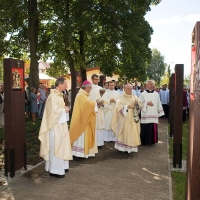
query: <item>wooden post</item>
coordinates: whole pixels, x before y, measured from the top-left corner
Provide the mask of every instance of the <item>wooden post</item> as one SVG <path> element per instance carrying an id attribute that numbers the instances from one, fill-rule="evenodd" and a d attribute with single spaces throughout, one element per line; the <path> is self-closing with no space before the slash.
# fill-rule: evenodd
<path id="1" fill-rule="evenodd" d="M 175 74 L 173 73 L 170 78 L 170 93 L 169 108 L 169 116 L 170 132 L 170 136 L 171 138 L 174 134 L 174 131 L 173 133 L 174 129 L 174 91 L 175 87 L 174 89 L 175 83 L 174 85 L 175 78 Z"/>
<path id="2" fill-rule="evenodd" d="M 11 177 L 15 176 L 15 171 L 21 169 L 22 167 L 26 167 L 26 155 L 25 150 L 26 152 L 25 145 L 25 113 L 24 109 L 25 103 L 24 78 L 24 61 L 21 61 L 10 58 L 6 58 L 8 59 L 4 59 L 4 96 L 5 100 L 4 105 L 5 130 L 5 176 L 8 176 L 9 172 Z"/>
<path id="3" fill-rule="evenodd" d="M 183 114 L 183 74 L 184 76 L 183 70 L 184 66 L 181 64 L 176 64 L 175 69 L 175 86 L 174 95 L 175 93 L 174 104 L 174 116 L 173 131 L 174 135 L 173 146 L 173 167 L 176 168 L 178 164 L 179 169 L 180 168 L 182 168 L 182 132 Z"/>
<path id="4" fill-rule="evenodd" d="M 189 200 L 195 200 L 200 198 L 200 22 L 197 22 L 194 28 L 192 35 L 192 53 L 191 72 L 190 95 L 190 103 L 189 126 L 189 134 L 188 147 L 187 170 L 187 176 L 186 199 Z"/>

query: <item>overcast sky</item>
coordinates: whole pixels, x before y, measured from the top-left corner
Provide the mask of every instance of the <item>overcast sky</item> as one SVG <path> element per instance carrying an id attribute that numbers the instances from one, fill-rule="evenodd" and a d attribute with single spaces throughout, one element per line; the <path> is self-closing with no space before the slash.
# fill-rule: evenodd
<path id="1" fill-rule="evenodd" d="M 184 74 L 189 76 L 191 65 L 191 55 L 190 51 L 191 49 L 191 37 L 192 31 L 197 21 L 200 21 L 200 0 L 162 0 L 160 4 L 152 7 L 151 11 L 146 15 L 146 19 L 150 24 L 154 31 L 151 42 L 150 48 L 157 48 L 161 53 L 161 54 L 165 56 L 165 62 L 169 64 L 173 69 L 175 64 L 184 64 Z"/>

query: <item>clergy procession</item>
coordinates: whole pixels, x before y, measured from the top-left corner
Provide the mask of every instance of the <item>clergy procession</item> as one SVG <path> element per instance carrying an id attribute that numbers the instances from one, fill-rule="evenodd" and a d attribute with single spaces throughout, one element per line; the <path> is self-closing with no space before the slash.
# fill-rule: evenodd
<path id="1" fill-rule="evenodd" d="M 65 177 L 65 173 L 69 171 L 70 166 L 69 161 L 73 159 L 78 161 L 82 158 L 94 157 L 105 143 L 113 143 L 114 148 L 121 152 L 127 153 L 138 152 L 138 146 L 143 145 L 150 146 L 158 142 L 158 122 L 159 117 L 166 115 L 163 110 L 162 99 L 164 103 L 169 101 L 169 94 L 162 96 L 163 92 L 159 94 L 155 89 L 155 84 L 153 80 L 148 80 L 144 86 L 139 87 L 136 82 L 133 86 L 131 83 L 121 84 L 117 87 L 115 81 L 110 81 L 104 84 L 104 88 L 99 86 L 99 75 L 93 74 L 91 78 L 92 82 L 88 81 L 84 81 L 75 99 L 71 119 L 69 119 L 70 106 L 65 103 L 63 97 L 63 91 L 66 91 L 67 83 L 64 78 L 58 78 L 55 83 L 55 89 L 51 89 L 50 94 L 46 100 L 45 107 L 39 134 L 39 139 L 41 143 L 40 148 L 40 155 L 45 161 L 45 170 L 52 176 L 59 178 Z"/>

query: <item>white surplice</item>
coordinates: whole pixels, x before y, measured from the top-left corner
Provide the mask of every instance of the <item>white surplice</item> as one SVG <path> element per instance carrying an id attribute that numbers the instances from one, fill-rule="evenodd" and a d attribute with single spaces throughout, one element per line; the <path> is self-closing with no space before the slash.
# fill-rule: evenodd
<path id="1" fill-rule="evenodd" d="M 145 91 L 142 93 L 141 93 L 140 97 L 139 97 L 142 102 L 143 106 L 142 105 L 141 116 L 141 122 L 142 124 L 153 123 L 158 123 L 158 119 L 159 117 L 164 115 L 164 113 L 162 105 L 160 101 L 159 95 L 158 93 L 154 91 L 153 93 L 149 93 Z M 147 102 L 150 102 L 150 100 L 153 104 L 153 106 L 149 106 L 148 107 Z"/>
<path id="2" fill-rule="evenodd" d="M 110 99 L 115 99 L 116 102 L 117 102 L 118 99 L 120 95 L 118 91 L 114 90 L 108 90 L 110 89 L 106 90 L 105 94 L 104 94 L 108 102 L 108 104 L 105 114 L 105 124 L 104 137 L 104 141 L 106 142 L 115 141 L 115 138 L 114 133 L 111 129 L 111 124 L 114 111 L 114 108 L 116 103 L 115 104 L 114 102 L 110 103 Z"/>
<path id="3" fill-rule="evenodd" d="M 103 108 L 99 108 L 97 113 L 96 114 L 96 134 L 97 142 L 97 146 L 103 146 L 104 144 L 104 139 L 103 135 L 104 127 L 104 110 L 103 112 L 104 106 Z M 103 88 L 97 85 L 92 84 L 92 88 L 90 92 L 90 99 L 96 101 L 98 99 L 106 101 L 104 100 L 106 99 L 102 99 L 101 95 L 100 97 L 100 93 L 99 91 Z M 103 119 L 103 123 L 102 121 Z"/>
<path id="4" fill-rule="evenodd" d="M 96 121 L 97 121 L 96 125 L 97 141 L 97 146 L 103 146 L 104 144 L 104 137 L 105 121 L 105 113 L 107 108 L 108 102 L 104 94 L 103 96 L 99 98 L 99 100 L 104 102 L 104 105 L 99 107 L 98 110 L 98 112 L 96 116 Z"/>
<path id="5" fill-rule="evenodd" d="M 49 132 L 49 141 L 50 145 L 49 160 L 47 161 L 45 161 L 45 170 L 51 173 L 60 175 L 64 175 L 65 173 L 65 169 L 69 169 L 69 161 L 66 161 L 55 156 L 54 153 L 54 128 L 51 128 Z M 63 124 L 61 123 L 66 123 L 69 119 L 69 113 L 67 113 L 66 114 L 65 109 L 63 109 L 63 112 L 58 122 L 58 123 Z M 64 129 L 63 131 L 65 131 Z"/>

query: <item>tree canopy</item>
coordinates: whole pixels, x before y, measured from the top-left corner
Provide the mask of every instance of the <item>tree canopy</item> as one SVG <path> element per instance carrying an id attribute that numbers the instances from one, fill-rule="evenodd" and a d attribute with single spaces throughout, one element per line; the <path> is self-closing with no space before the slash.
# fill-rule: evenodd
<path id="1" fill-rule="evenodd" d="M 156 84 L 156 85 L 160 85 L 161 80 L 162 78 L 165 74 L 166 67 L 167 65 L 164 60 L 164 56 L 162 55 L 160 51 L 155 48 L 153 49 L 152 50 L 152 58 L 150 63 L 147 69 L 147 74 L 148 78 L 155 80 Z"/>
<path id="2" fill-rule="evenodd" d="M 86 68 L 93 65 L 99 66 L 101 71 L 104 75 L 111 76 L 113 72 L 130 79 L 134 77 L 140 79 L 146 79 L 146 67 L 151 59 L 151 50 L 148 46 L 150 42 L 150 37 L 153 31 L 149 24 L 143 16 L 150 10 L 150 5 L 159 3 L 159 0 L 138 0 L 134 1 L 130 0 L 62 0 L 59 1 L 55 0 L 29 0 L 25 1 L 19 0 L 14 1 L 10 0 L 0 0 L 1 9 L 0 14 L 1 21 L 0 22 L 0 55 L 7 55 L 17 58 L 21 58 L 24 52 L 29 53 L 31 61 L 30 76 L 32 79 L 32 85 L 35 85 L 38 80 L 38 71 L 37 60 L 50 58 L 55 62 L 49 73 L 59 72 L 58 74 L 65 73 L 68 66 L 71 72 L 80 69 L 82 78 L 86 80 Z"/>

